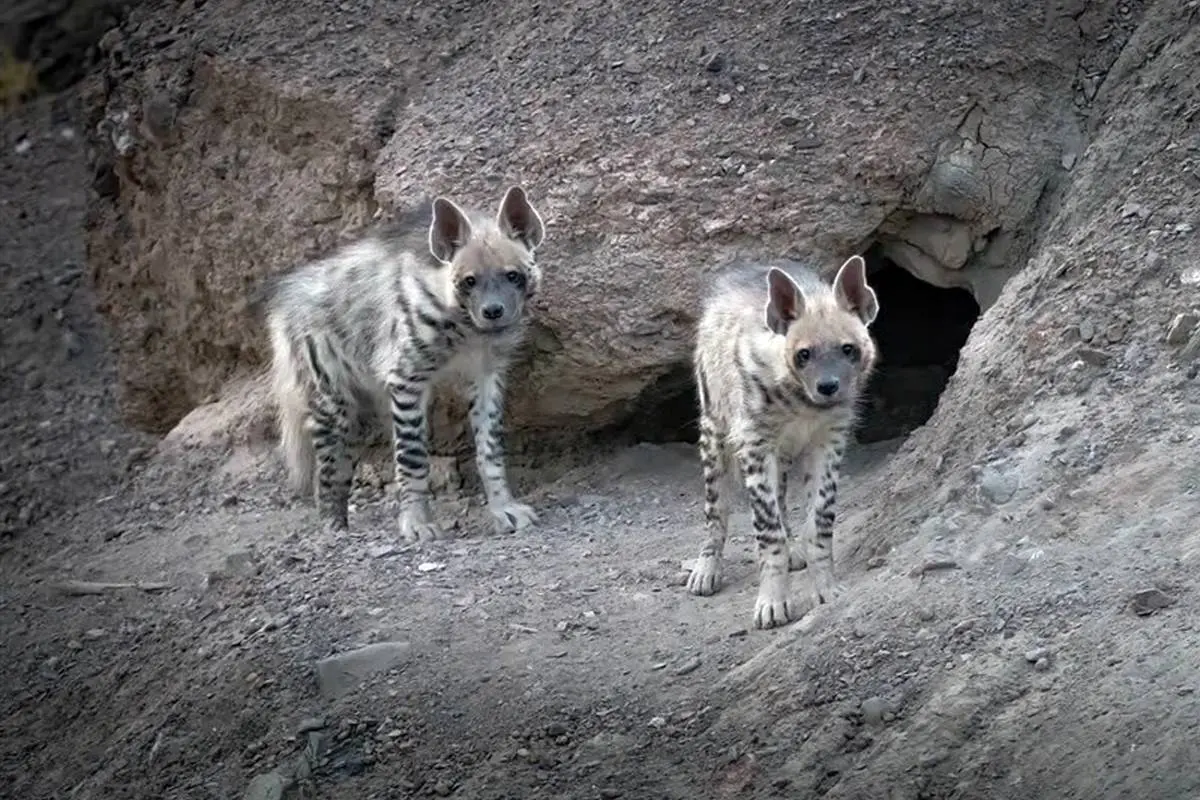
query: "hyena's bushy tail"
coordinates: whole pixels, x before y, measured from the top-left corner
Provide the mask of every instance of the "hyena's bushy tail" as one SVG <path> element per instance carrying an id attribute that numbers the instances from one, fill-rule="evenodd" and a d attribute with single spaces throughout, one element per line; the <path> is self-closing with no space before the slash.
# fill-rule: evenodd
<path id="1" fill-rule="evenodd" d="M 280 450 L 288 475 L 290 486 L 299 495 L 307 496 L 313 492 L 313 479 L 315 467 L 315 453 L 308 425 L 309 411 L 309 389 L 303 357 L 279 320 L 272 320 L 271 328 L 272 348 L 272 392 L 275 400 L 280 438 Z"/>

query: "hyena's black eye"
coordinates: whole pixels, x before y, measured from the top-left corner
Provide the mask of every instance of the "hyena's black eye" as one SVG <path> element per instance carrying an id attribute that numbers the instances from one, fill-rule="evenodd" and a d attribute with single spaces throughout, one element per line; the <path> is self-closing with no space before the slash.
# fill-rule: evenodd
<path id="1" fill-rule="evenodd" d="M 526 279 L 524 274 L 515 270 L 511 270 L 506 273 L 506 279 L 511 283 L 519 287 L 523 287 L 525 285 Z"/>
<path id="2" fill-rule="evenodd" d="M 469 275 L 460 280 L 460 286 L 464 289 L 468 290 L 474 287 L 477 283 L 476 279 L 473 275 Z"/>
<path id="3" fill-rule="evenodd" d="M 811 356 L 811 351 L 807 348 L 801 348 L 795 352 L 794 361 L 797 367 L 803 367 L 807 363 Z"/>
<path id="4" fill-rule="evenodd" d="M 850 343 L 842 344 L 841 350 L 846 357 L 853 362 L 857 362 L 861 356 L 860 348 L 854 344 Z"/>

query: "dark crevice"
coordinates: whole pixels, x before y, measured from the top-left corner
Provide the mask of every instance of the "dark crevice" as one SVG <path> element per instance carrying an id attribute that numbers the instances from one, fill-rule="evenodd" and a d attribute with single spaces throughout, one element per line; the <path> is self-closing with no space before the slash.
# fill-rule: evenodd
<path id="1" fill-rule="evenodd" d="M 957 288 L 942 288 L 926 283 L 884 257 L 876 245 L 863 254 L 868 266 L 868 280 L 878 296 L 880 311 L 871 329 L 880 354 L 879 365 L 868 385 L 857 435 L 858 441 L 868 443 L 908 435 L 931 417 L 950 378 L 957 369 L 959 354 L 980 314 L 979 307 L 969 290 Z"/>

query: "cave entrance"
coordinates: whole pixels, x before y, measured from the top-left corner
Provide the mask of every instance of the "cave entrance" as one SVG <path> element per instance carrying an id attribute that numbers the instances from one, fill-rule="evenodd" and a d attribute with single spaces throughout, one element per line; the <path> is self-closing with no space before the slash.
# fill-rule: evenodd
<path id="1" fill-rule="evenodd" d="M 880 364 L 868 385 L 856 439 L 865 444 L 909 435 L 931 417 L 950 378 L 957 369 L 959 354 L 980 314 L 980 307 L 970 292 L 962 288 L 942 288 L 923 281 L 885 257 L 877 244 L 863 254 L 867 263 L 868 281 L 878 296 L 880 311 L 871 329 L 880 354 Z"/>

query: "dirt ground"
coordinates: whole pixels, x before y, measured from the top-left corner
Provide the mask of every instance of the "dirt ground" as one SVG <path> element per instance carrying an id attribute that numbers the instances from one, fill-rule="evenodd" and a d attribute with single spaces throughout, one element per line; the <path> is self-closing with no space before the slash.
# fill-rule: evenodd
<path id="1" fill-rule="evenodd" d="M 280 473 L 266 450 L 225 453 L 169 447 L 153 456 L 154 440 L 122 429 L 116 417 L 113 368 L 81 274 L 82 148 L 66 100 L 41 102 L 5 123 L 5 359 L 3 491 L 11 532 L 3 541 L 3 638 L 11 675 L 3 689 L 3 770 L 10 797 L 238 797 L 256 774 L 291 768 L 307 746 L 322 751 L 304 785 L 311 797 L 534 796 L 609 797 L 683 796 L 703 789 L 711 770 L 736 749 L 741 735 L 703 737 L 713 712 L 705 696 L 716 677 L 748 661 L 765 640 L 748 632 L 755 588 L 744 535 L 733 545 L 729 587 L 713 599 L 691 598 L 680 587 L 681 565 L 699 546 L 698 466 L 692 447 L 646 445 L 613 454 L 532 494 L 544 517 L 536 536 L 493 537 L 462 504 L 446 510 L 465 519 L 460 540 L 419 549 L 395 543 L 393 514 L 377 496 L 361 498 L 350 537 L 329 538 L 283 493 Z M 322 696 L 313 665 L 323 657 L 379 642 L 403 642 L 403 658 L 343 697 Z M 857 454 L 853 471 L 868 470 L 886 446 Z M 97 588 L 94 582 L 145 583 L 141 588 Z"/>
<path id="2" fill-rule="evenodd" d="M 837 551 L 850 595 L 777 632 L 752 630 L 753 572 L 744 509 L 740 509 L 725 590 L 707 599 L 688 596 L 680 578 L 701 542 L 699 467 L 692 447 L 677 443 L 607 451 L 539 487 L 526 475 L 518 487 L 543 513 L 534 531 L 499 538 L 484 528 L 477 500 L 446 499 L 442 512 L 460 520 L 460 539 L 419 547 L 397 544 L 392 507 L 369 482 L 360 489 L 347 536 L 322 535 L 311 508 L 288 500 L 267 444 L 223 444 L 220 413 L 163 442 L 128 430 L 117 419 L 113 361 L 85 279 L 82 224 L 87 173 L 70 97 L 43 100 L 0 122 L 0 232 L 4 314 L 0 355 L 0 633 L 7 672 L 0 686 L 0 784 L 10 798 L 484 798 L 1061 798 L 1195 798 L 1200 653 L 1195 630 L 1200 462 L 1193 368 L 1174 364 L 1166 332 L 1193 303 L 1200 154 L 1187 138 L 1197 89 L 1156 72 L 1145 107 L 1120 106 L 1078 170 L 1081 187 L 1047 224 L 1044 250 L 977 325 L 936 419 L 909 439 L 858 448 L 846 470 Z M 1193 50 L 1160 31 L 1120 66 L 1127 93 L 1141 93 L 1131 75 L 1148 64 L 1182 64 Z M 1151 120 L 1155 136 L 1120 132 Z"/>

